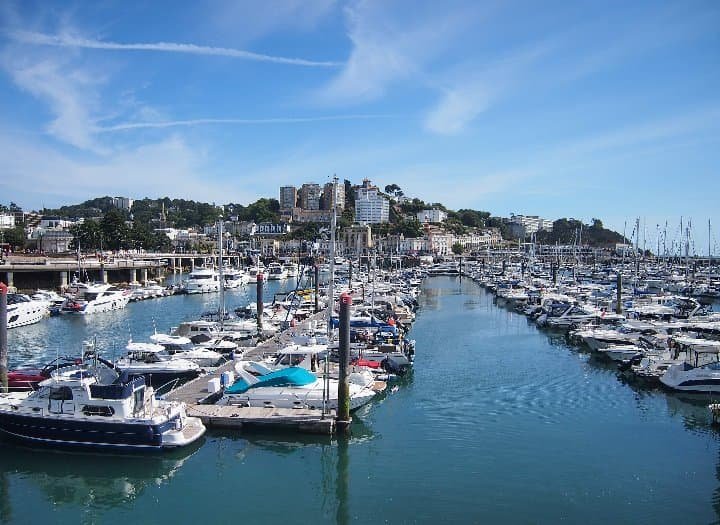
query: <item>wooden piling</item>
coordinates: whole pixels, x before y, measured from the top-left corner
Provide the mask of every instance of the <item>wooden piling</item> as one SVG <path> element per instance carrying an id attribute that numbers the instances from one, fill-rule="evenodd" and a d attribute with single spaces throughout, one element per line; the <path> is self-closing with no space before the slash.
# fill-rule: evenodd
<path id="1" fill-rule="evenodd" d="M 350 345 L 350 307 L 352 303 L 352 299 L 347 293 L 343 293 L 340 297 L 339 330 L 339 361 L 338 408 L 336 421 L 338 433 L 348 433 L 351 420 L 350 415 L 350 402 L 348 376 Z"/>

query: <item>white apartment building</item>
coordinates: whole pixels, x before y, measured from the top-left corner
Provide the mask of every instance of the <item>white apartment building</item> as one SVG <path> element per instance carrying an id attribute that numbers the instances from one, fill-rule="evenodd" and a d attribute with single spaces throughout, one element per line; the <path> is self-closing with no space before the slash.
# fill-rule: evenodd
<path id="1" fill-rule="evenodd" d="M 11 229 L 15 227 L 15 216 L 12 214 L 0 214 L 0 229 Z"/>
<path id="2" fill-rule="evenodd" d="M 547 231 L 552 231 L 553 222 L 547 219 L 544 219 L 538 216 L 533 216 L 515 215 L 513 213 L 507 221 L 512 233 L 517 237 L 522 238 L 542 230 Z"/>
<path id="3" fill-rule="evenodd" d="M 115 197 L 111 200 L 113 200 L 113 206 L 119 209 L 128 210 L 132 208 L 134 201 L 135 200 L 127 197 Z"/>
<path id="4" fill-rule="evenodd" d="M 389 200 L 381 194 L 378 188 L 372 185 L 368 179 L 365 179 L 362 186 L 359 187 L 356 192 L 355 209 L 355 221 L 361 224 L 376 224 L 389 222 Z"/>
<path id="5" fill-rule="evenodd" d="M 426 223 L 426 222 L 435 224 L 444 222 L 447 218 L 447 213 L 441 209 L 429 209 L 423 210 L 417 213 L 417 220 L 421 223 Z"/>

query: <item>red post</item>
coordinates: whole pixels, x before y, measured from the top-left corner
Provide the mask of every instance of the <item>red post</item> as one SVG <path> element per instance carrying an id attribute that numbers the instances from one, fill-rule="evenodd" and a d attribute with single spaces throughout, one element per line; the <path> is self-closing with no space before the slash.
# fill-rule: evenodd
<path id="1" fill-rule="evenodd" d="M 257 282 L 256 289 L 257 320 L 258 334 L 262 334 L 263 327 L 262 320 L 264 304 L 263 299 L 263 285 L 264 277 L 263 273 L 258 273 L 256 277 Z"/>
<path id="2" fill-rule="evenodd" d="M 0 392 L 8 392 L 8 361 L 7 322 L 7 296 L 8 288 L 6 284 L 0 281 Z"/>

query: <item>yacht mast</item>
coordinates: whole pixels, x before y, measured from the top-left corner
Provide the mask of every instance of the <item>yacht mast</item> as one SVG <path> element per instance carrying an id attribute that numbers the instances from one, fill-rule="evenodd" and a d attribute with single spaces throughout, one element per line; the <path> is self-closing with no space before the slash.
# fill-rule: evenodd
<path id="1" fill-rule="evenodd" d="M 218 221 L 218 242 L 219 256 L 218 267 L 220 286 L 220 303 L 219 316 L 221 329 L 224 329 L 225 309 L 225 291 L 223 269 L 223 217 L 221 216 Z"/>
<path id="2" fill-rule="evenodd" d="M 336 236 L 336 210 L 337 186 L 338 178 L 334 174 L 333 181 L 333 188 L 331 200 L 332 215 L 331 220 L 330 269 L 330 278 L 328 288 L 328 337 L 330 338 L 332 331 L 332 319 L 334 307 L 334 286 L 335 264 Z"/>

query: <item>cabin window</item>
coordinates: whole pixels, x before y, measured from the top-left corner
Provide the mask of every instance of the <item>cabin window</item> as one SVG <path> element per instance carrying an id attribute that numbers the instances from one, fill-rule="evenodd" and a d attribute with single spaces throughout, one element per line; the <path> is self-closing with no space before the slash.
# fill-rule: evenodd
<path id="1" fill-rule="evenodd" d="M 50 400 L 58 400 L 63 401 L 68 400 L 72 400 L 73 396 L 71 388 L 65 386 L 60 387 L 51 387 L 49 396 Z"/>
<path id="2" fill-rule="evenodd" d="M 96 416 L 109 417 L 113 416 L 115 411 L 112 407 L 108 406 L 99 406 L 85 405 L 82 410 L 83 414 L 86 416 Z"/>

